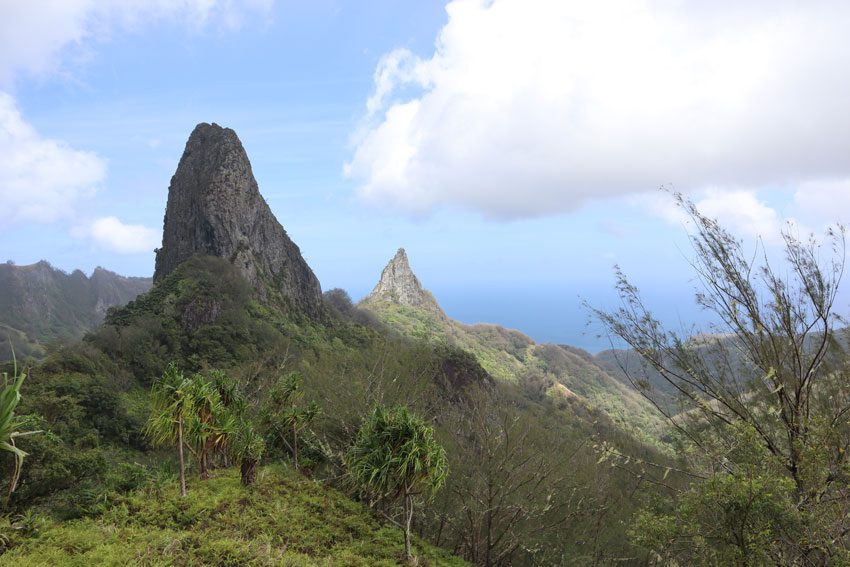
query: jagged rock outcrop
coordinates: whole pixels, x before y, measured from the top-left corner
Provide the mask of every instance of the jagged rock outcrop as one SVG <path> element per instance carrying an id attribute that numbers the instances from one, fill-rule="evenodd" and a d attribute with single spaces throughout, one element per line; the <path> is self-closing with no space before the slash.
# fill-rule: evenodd
<path id="1" fill-rule="evenodd" d="M 318 280 L 302 256 L 298 247 L 288 236 L 261 195 L 245 150 L 235 132 L 215 124 L 201 123 L 192 131 L 170 186 L 164 222 L 163 245 L 156 252 L 155 282 L 161 280 L 183 262 L 196 255 L 210 255 L 230 259 L 263 298 L 268 298 L 269 286 L 279 291 L 293 306 L 314 319 L 321 314 L 321 288 Z"/>
<path id="2" fill-rule="evenodd" d="M 108 308 L 125 304 L 151 288 L 151 278 L 124 277 L 99 267 L 88 277 L 78 269 L 69 274 L 52 266 L 44 260 L 32 265 L 18 266 L 12 263 L 0 264 L 0 343 L 0 360 L 9 356 L 7 334 L 11 333 L 17 338 L 15 348 L 19 355 L 28 351 L 24 341 L 36 345 L 56 340 L 77 340 L 102 321 Z"/>
<path id="3" fill-rule="evenodd" d="M 426 309 L 441 316 L 446 316 L 431 293 L 423 288 L 419 280 L 410 267 L 407 255 L 404 248 L 399 248 L 396 254 L 383 270 L 380 280 L 365 301 L 388 301 L 402 305 Z"/>

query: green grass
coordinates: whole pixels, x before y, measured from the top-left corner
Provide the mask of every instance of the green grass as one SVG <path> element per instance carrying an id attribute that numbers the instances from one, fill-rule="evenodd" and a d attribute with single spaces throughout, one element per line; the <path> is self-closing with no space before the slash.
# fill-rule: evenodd
<path id="1" fill-rule="evenodd" d="M 666 430 L 666 425 L 661 415 L 637 392 L 609 375 L 601 368 L 577 354 L 556 345 L 540 345 L 518 331 L 487 324 L 467 325 L 448 319 L 441 318 L 426 310 L 387 301 L 370 301 L 363 304 L 383 322 L 401 335 L 434 343 L 447 343 L 461 348 L 474 355 L 480 364 L 496 379 L 510 383 L 521 383 L 524 377 L 537 371 L 570 389 L 588 410 L 602 410 L 620 427 L 642 441 L 654 446 L 660 446 L 659 440 Z"/>
<path id="2" fill-rule="evenodd" d="M 496 329 L 506 334 L 512 331 L 491 326 L 466 326 L 451 320 L 441 318 L 427 310 L 385 301 L 367 303 L 366 307 L 376 314 L 380 320 L 403 336 L 437 344 L 444 343 L 452 344 L 473 354 L 479 362 L 493 377 L 508 382 L 515 382 L 524 365 L 502 345 L 495 346 L 490 342 L 477 336 L 476 331 L 483 334 L 483 329 L 491 330 Z"/>
<path id="3" fill-rule="evenodd" d="M 398 565 L 403 557 L 403 541 L 400 529 L 377 520 L 367 508 L 319 482 L 304 478 L 283 465 L 261 468 L 256 486 L 248 488 L 241 486 L 236 468 L 213 472 L 211 480 L 190 482 L 188 496 L 180 499 L 175 482 L 165 486 L 158 495 L 154 488 L 139 491 L 122 498 L 100 517 L 46 525 L 32 536 L 13 535 L 13 548 L 0 557 L 0 563 L 21 567 L 54 565 L 71 566 L 108 565 L 188 565 L 385 566 Z M 421 564 L 438 566 L 467 565 L 463 561 L 416 539 L 415 550 Z"/>

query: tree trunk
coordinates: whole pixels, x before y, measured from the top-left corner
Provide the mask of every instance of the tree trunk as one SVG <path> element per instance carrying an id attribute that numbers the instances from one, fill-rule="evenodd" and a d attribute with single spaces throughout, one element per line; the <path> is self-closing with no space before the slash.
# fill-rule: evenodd
<path id="1" fill-rule="evenodd" d="M 293 424 L 293 446 L 294 466 L 296 471 L 300 470 L 298 460 L 298 446 L 297 427 Z"/>
<path id="2" fill-rule="evenodd" d="M 406 560 L 409 565 L 415 564 L 411 549 L 411 525 L 413 513 L 413 503 L 412 498 L 407 487 L 405 487 L 404 506 L 405 520 L 404 529 L 404 537 Z"/>
<path id="3" fill-rule="evenodd" d="M 446 520 L 446 514 L 445 509 L 440 515 L 440 520 L 438 526 L 437 533 L 435 537 L 435 542 L 434 540 L 435 545 L 439 547 L 445 547 L 441 545 L 442 543 L 442 535 Z"/>
<path id="4" fill-rule="evenodd" d="M 179 475 L 180 491 L 181 497 L 185 497 L 187 493 L 186 489 L 185 470 L 183 443 L 183 419 L 181 415 L 178 419 L 178 446 L 179 468 Z"/>
<path id="5" fill-rule="evenodd" d="M 256 471 L 257 461 L 252 459 L 243 458 L 241 462 L 241 483 L 246 486 L 254 484 L 256 477 Z"/>
<path id="6" fill-rule="evenodd" d="M 199 470 L 201 480 L 206 480 L 209 478 L 208 465 L 208 454 L 205 449 L 201 449 L 201 452 L 198 459 L 199 463 Z"/>

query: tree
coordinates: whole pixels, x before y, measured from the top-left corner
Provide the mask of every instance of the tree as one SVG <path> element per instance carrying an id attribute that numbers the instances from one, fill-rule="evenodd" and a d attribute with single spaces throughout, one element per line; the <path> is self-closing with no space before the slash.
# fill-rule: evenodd
<path id="1" fill-rule="evenodd" d="M 207 378 L 218 393 L 223 409 L 227 414 L 224 419 L 228 435 L 217 447 L 218 453 L 223 462 L 225 467 L 229 467 L 228 458 L 229 448 L 227 443 L 231 438 L 235 439 L 244 428 L 245 424 L 251 425 L 245 418 L 248 408 L 248 400 L 236 380 L 221 370 L 212 370 L 207 373 Z"/>
<path id="2" fill-rule="evenodd" d="M 244 413 L 248 406 L 248 401 L 239 386 L 239 383 L 233 378 L 221 370 L 212 370 L 207 373 L 207 379 L 218 393 L 222 404 L 227 410 L 236 415 L 240 415 Z"/>
<path id="3" fill-rule="evenodd" d="M 698 304 L 718 317 L 710 333 L 688 338 L 665 330 L 644 304 L 637 289 L 618 268 L 616 274 L 621 307 L 613 311 L 592 310 L 610 334 L 624 340 L 645 362 L 642 376 L 623 366 L 634 383 L 667 417 L 690 460 L 690 473 L 702 489 L 734 481 L 752 486 L 755 478 L 777 499 L 789 498 L 794 504 L 795 518 L 784 525 L 737 523 L 742 532 L 729 538 L 744 564 L 753 564 L 751 544 L 764 535 L 757 532 L 769 528 L 771 536 L 762 542 L 767 557 L 784 564 L 819 564 L 847 557 L 850 511 L 848 451 L 850 447 L 850 386 L 846 354 L 847 334 L 834 307 L 846 260 L 844 229 L 840 226 L 828 232 L 827 250 L 813 238 L 802 240 L 789 228 L 783 232 L 786 263 L 779 270 L 772 266 L 766 251 L 756 255 L 746 254 L 742 243 L 680 194 L 674 194 L 678 205 L 689 216 L 694 228 L 691 240 L 695 256 L 692 265 L 702 287 L 696 297 Z M 676 404 L 659 398 L 659 382 L 676 393 Z M 748 501 L 759 501 L 765 494 L 752 494 Z M 779 495 L 781 486 L 789 486 L 789 495 Z M 754 452 L 765 456 L 754 463 L 751 458 Z M 693 518 L 705 511 L 691 507 Z"/>
<path id="4" fill-rule="evenodd" d="M 266 445 L 263 436 L 258 433 L 250 422 L 243 420 L 238 425 L 234 440 L 231 446 L 231 450 L 235 460 L 240 463 L 241 481 L 243 485 L 247 486 L 253 484 L 256 479 L 256 469 L 266 450 Z"/>
<path id="5" fill-rule="evenodd" d="M 161 378 L 152 385 L 152 412 L 145 429 L 145 433 L 155 444 L 164 445 L 176 445 L 178 453 L 180 493 L 182 497 L 186 495 L 184 448 L 184 437 L 187 419 L 193 415 L 194 409 L 193 385 L 191 380 L 187 379 L 173 361 L 167 367 Z"/>
<path id="6" fill-rule="evenodd" d="M 697 565 L 823 565 L 821 561 L 812 556 L 807 559 L 776 540 L 794 533 L 800 534 L 802 516 L 796 508 L 793 481 L 786 475 L 777 474 L 765 447 L 759 443 L 756 431 L 744 425 L 735 427 L 739 453 L 734 460 L 734 474 L 723 472 L 708 475 L 679 492 L 671 508 L 655 506 L 639 511 L 629 531 L 634 542 L 653 551 L 661 562 Z"/>
<path id="7" fill-rule="evenodd" d="M 208 480 L 211 457 L 217 451 L 225 449 L 228 441 L 234 433 L 236 428 L 236 417 L 223 402 L 219 389 L 201 374 L 196 374 L 191 381 L 190 394 L 192 401 L 192 411 L 189 417 L 187 430 L 190 447 L 198 462 L 200 479 Z"/>
<path id="8" fill-rule="evenodd" d="M 385 499 L 389 501 L 403 500 L 404 514 L 401 526 L 404 532 L 405 552 L 408 563 L 413 563 L 410 538 L 415 496 L 425 491 L 432 496 L 444 485 L 448 471 L 446 452 L 434 436 L 433 428 L 403 407 L 389 409 L 378 406 L 370 414 L 358 432 L 354 443 L 346 455 L 346 462 L 349 473 L 355 484 L 375 500 Z"/>
<path id="9" fill-rule="evenodd" d="M 6 498 L 7 504 L 16 488 L 21 475 L 24 459 L 28 454 L 16 446 L 15 440 L 21 437 L 40 433 L 40 431 L 21 432 L 17 430 L 27 423 L 23 420 L 16 417 L 14 413 L 21 399 L 20 389 L 26 377 L 25 373 L 18 374 L 17 362 L 13 355 L 13 374 L 10 380 L 8 373 L 3 373 L 3 387 L 0 391 L 0 449 L 13 455 L 15 463 Z"/>
<path id="10" fill-rule="evenodd" d="M 304 394 L 301 389 L 303 379 L 300 374 L 293 372 L 279 379 L 271 391 L 268 403 L 263 416 L 263 420 L 267 428 L 273 432 L 276 437 L 280 439 L 289 450 L 292 455 L 295 469 L 299 471 L 299 434 L 312 423 L 318 414 L 319 408 L 315 402 L 311 402 L 305 406 L 300 405 Z"/>
<path id="11" fill-rule="evenodd" d="M 574 473 L 570 465 L 576 452 L 556 459 L 553 455 L 564 455 L 567 451 L 562 441 L 540 436 L 535 424 L 509 406 L 496 403 L 488 392 L 470 392 L 452 428 L 459 432 L 461 461 L 445 496 L 457 502 L 463 511 L 453 520 L 459 541 L 456 548 L 469 562 L 487 567 L 515 564 L 515 555 L 519 549 L 533 547 L 534 539 L 568 523 L 577 513 L 577 487 L 571 487 L 564 481 Z"/>

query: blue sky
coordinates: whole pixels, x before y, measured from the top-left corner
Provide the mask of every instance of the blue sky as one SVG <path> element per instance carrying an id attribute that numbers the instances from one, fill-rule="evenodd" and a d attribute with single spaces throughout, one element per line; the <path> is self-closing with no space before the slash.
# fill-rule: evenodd
<path id="1" fill-rule="evenodd" d="M 356 299 L 368 293 L 397 247 L 404 246 L 418 275 L 453 317 L 469 322 L 490 321 L 517 328 L 540 340 L 564 342 L 594 349 L 606 346 L 587 329 L 582 298 L 600 306 L 614 303 L 612 265 L 619 262 L 670 324 L 706 320 L 693 305 L 686 230 L 660 185 L 685 191 L 749 242 L 761 237 L 774 250 L 783 221 L 792 218 L 802 232 L 817 231 L 850 212 L 850 73 L 850 43 L 844 31 L 850 10 L 840 2 L 812 2 L 803 9 L 791 2 L 759 2 L 712 3 L 711 7 L 647 0 L 588 3 L 563 0 L 347 1 L 204 0 L 150 1 L 35 0 L 31 2 L 0 1 L 0 196 L 8 212 L 0 234 L 0 255 L 21 265 L 44 259 L 65 270 L 105 267 L 126 275 L 151 275 L 169 183 L 191 128 L 203 120 L 234 128 L 246 147 L 263 194 L 326 288 L 343 287 Z"/>

